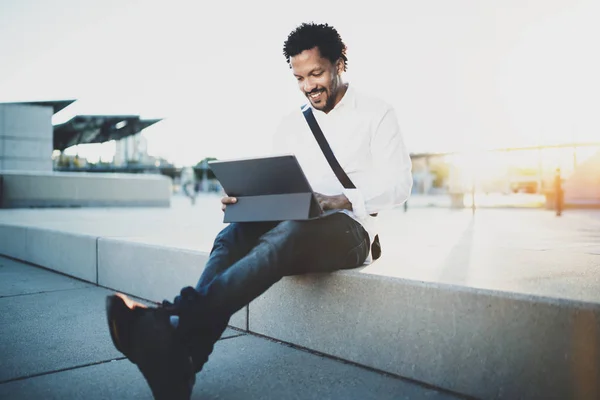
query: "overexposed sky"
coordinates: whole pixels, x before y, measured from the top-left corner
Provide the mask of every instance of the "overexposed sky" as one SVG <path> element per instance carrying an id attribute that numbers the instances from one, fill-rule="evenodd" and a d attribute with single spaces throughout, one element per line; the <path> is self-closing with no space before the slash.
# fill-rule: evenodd
<path id="1" fill-rule="evenodd" d="M 151 152 L 180 164 L 193 164 L 207 156 L 229 158 L 265 154 L 280 118 L 304 102 L 282 54 L 282 44 L 293 27 L 304 21 L 328 22 L 337 28 L 348 46 L 349 68 L 346 79 L 363 91 L 382 97 L 395 107 L 409 149 L 413 152 L 436 151 L 562 143 L 572 141 L 600 141 L 600 53 L 598 49 L 600 2 L 593 0 L 506 0 L 502 1 L 454 0 L 341 2 L 327 0 L 292 2 L 270 0 L 217 2 L 132 0 L 0 0 L 0 101 L 20 101 L 75 98 L 79 101 L 64 111 L 63 118 L 73 114 L 133 114 L 165 120 L 144 131 Z"/>

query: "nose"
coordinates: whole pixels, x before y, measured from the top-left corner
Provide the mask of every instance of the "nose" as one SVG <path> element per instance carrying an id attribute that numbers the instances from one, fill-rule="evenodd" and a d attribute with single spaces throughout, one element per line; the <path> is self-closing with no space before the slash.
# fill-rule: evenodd
<path id="1" fill-rule="evenodd" d="M 304 80 L 303 85 L 303 90 L 306 92 L 304 93 L 308 93 L 310 92 L 316 88 L 316 84 L 313 79 L 309 78 L 308 78 Z"/>

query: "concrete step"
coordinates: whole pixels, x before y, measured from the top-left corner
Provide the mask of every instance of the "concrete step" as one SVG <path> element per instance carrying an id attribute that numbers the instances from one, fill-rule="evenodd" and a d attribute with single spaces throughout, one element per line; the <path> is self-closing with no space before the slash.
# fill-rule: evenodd
<path id="1" fill-rule="evenodd" d="M 571 218 L 539 220 L 537 214 L 517 213 L 514 219 L 507 221 L 507 214 L 482 213 L 478 220 L 463 220 L 460 214 L 447 214 L 454 225 L 461 224 L 462 235 L 440 235 L 440 243 L 452 242 L 449 246 L 421 247 L 413 244 L 404 249 L 390 245 L 393 232 L 382 229 L 384 257 L 369 267 L 323 275 L 312 275 L 285 278 L 233 318 L 232 325 L 278 340 L 385 372 L 478 398 L 542 398 L 546 399 L 597 398 L 600 394 L 600 301 L 599 283 L 600 249 L 595 235 L 577 238 L 588 247 L 560 247 L 546 236 L 550 232 L 562 232 L 563 242 L 570 230 L 582 235 L 580 223 L 590 224 L 600 220 Z M 200 274 L 208 255 L 207 250 L 187 245 L 185 240 L 91 235 L 91 225 L 85 225 L 84 234 L 63 230 L 47 220 L 39 222 L 44 228 L 13 220 L 0 227 L 0 253 L 76 276 L 94 283 L 156 301 L 171 297 L 183 286 L 193 284 Z M 531 236 L 533 221 L 542 224 L 537 243 L 509 242 L 514 235 Z M 505 233 L 480 231 L 501 223 L 508 223 Z M 440 260 L 448 262 L 442 270 L 426 270 Z M 418 227 L 414 224 L 411 235 L 418 235 Z M 438 233 L 430 231 L 428 238 L 436 238 Z"/>

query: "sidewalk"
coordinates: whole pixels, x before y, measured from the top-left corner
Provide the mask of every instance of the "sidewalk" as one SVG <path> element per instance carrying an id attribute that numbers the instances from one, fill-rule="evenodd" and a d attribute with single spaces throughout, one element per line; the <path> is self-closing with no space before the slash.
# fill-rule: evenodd
<path id="1" fill-rule="evenodd" d="M 151 398 L 151 393 L 138 369 L 114 349 L 106 325 L 104 310 L 104 299 L 111 291 L 30 265 L 0 257 L 0 378 L 0 399 L 132 399 Z M 400 379 L 234 330 L 227 329 L 202 373 L 198 375 L 192 398 L 197 399 L 424 399 L 453 399 L 457 397 Z"/>

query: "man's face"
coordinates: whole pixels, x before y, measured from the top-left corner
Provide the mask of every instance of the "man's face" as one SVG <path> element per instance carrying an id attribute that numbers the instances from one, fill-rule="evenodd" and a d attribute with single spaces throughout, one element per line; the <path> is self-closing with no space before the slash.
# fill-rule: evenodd
<path id="1" fill-rule="evenodd" d="M 297 80 L 300 89 L 307 97 L 310 101 L 313 107 L 326 113 L 330 111 L 341 98 L 340 90 L 341 74 L 344 65 L 340 61 L 335 65 L 331 63 L 328 59 L 321 57 L 318 47 L 316 47 L 310 50 L 306 50 L 290 59 L 293 73 Z"/>

